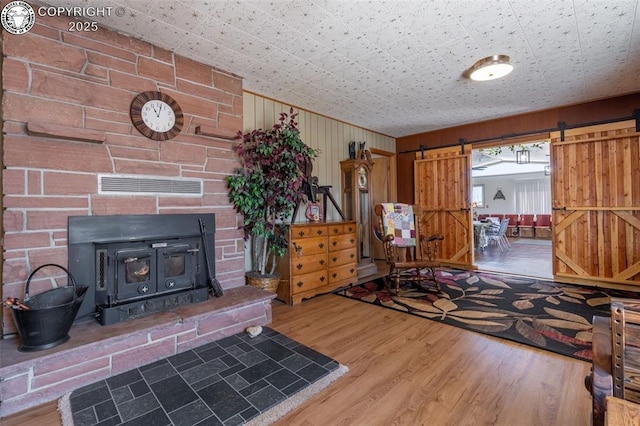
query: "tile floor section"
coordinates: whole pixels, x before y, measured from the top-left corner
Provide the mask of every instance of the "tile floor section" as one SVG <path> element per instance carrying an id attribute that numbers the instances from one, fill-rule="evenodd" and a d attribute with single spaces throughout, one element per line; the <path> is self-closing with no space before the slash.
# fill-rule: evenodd
<path id="1" fill-rule="evenodd" d="M 209 425 L 240 425 L 267 410 L 339 367 L 336 361 L 269 328 L 263 327 L 263 333 L 253 339 L 244 333 L 228 337 L 73 391 L 70 399 L 75 426 L 104 425 L 134 425 L 149 426 L 174 425 L 178 426 Z"/>

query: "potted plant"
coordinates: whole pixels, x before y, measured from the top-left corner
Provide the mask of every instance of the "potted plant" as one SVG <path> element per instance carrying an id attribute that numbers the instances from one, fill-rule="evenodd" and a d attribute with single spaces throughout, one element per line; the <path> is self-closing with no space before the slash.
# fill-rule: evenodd
<path id="1" fill-rule="evenodd" d="M 251 241 L 252 270 L 246 274 L 249 284 L 275 292 L 280 278 L 275 272 L 276 256 L 285 255 L 287 248 L 287 221 L 290 217 L 294 208 L 305 198 L 305 189 L 303 184 L 312 161 L 317 155 L 317 151 L 308 146 L 302 141 L 296 120 L 297 115 L 290 108 L 290 114 L 281 113 L 279 121 L 271 129 L 265 130 L 260 129 L 238 134 L 241 142 L 234 148 L 240 160 L 241 165 L 227 180 L 230 201 L 244 218 L 243 226 L 245 239 Z"/>

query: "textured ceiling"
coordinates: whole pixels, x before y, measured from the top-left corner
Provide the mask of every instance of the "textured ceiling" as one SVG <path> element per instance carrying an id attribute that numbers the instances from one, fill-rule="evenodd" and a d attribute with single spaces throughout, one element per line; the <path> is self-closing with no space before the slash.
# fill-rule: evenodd
<path id="1" fill-rule="evenodd" d="M 125 15 L 94 19 L 101 24 L 242 77 L 244 89 L 381 133 L 397 137 L 468 123 L 593 100 L 640 91 L 640 0 L 413 0 L 407 1 L 303 0 L 181 0 L 48 0 L 50 5 L 69 6 L 124 7 Z M 503 79 L 486 82 L 472 82 L 461 75 L 477 60 L 495 54 L 509 54 L 515 71 Z"/>

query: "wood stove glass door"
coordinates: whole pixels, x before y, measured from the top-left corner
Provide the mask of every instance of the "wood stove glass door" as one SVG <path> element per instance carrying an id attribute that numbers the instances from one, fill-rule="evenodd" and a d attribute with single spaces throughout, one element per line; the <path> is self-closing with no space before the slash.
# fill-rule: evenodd
<path id="1" fill-rule="evenodd" d="M 164 292 L 188 288 L 194 288 L 196 283 L 197 261 L 196 262 L 199 249 L 196 244 L 173 244 L 163 248 L 158 248 L 158 292 Z"/>
<path id="2" fill-rule="evenodd" d="M 153 294 L 157 291 L 155 274 L 156 268 L 156 264 L 155 251 L 147 249 L 125 249 L 116 252 L 117 271 L 116 276 L 116 300 L 120 301 L 134 298 L 143 297 Z"/>

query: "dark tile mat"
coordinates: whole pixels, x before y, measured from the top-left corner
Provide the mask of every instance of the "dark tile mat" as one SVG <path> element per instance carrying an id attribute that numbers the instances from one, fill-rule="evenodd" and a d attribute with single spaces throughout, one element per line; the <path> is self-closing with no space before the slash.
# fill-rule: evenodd
<path id="1" fill-rule="evenodd" d="M 73 391 L 70 397 L 70 403 L 75 426 L 114 425 L 192 426 L 197 425 L 240 425 L 264 412 L 338 368 L 338 362 L 267 327 L 263 327 L 263 333 L 252 339 L 244 332 L 135 369 Z"/>

